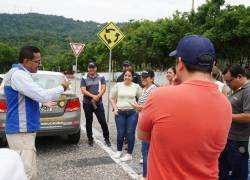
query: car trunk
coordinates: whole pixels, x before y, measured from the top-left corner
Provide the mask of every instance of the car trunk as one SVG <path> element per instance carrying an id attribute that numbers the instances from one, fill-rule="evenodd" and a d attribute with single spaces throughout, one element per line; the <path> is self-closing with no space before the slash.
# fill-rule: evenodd
<path id="1" fill-rule="evenodd" d="M 74 111 L 75 109 L 80 107 L 80 103 L 78 98 L 75 95 L 71 94 L 61 94 L 59 100 L 56 101 L 56 107 L 50 108 L 49 108 L 45 106 L 41 106 L 40 110 L 41 116 L 41 118 L 46 117 L 56 117 L 63 116 L 64 113 L 68 111 Z"/>

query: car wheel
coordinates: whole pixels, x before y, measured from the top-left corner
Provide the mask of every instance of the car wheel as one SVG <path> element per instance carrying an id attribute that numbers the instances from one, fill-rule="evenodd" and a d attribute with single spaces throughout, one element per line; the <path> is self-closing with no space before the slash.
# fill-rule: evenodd
<path id="1" fill-rule="evenodd" d="M 78 132 L 74 134 L 68 135 L 68 142 L 71 144 L 78 144 L 78 143 L 80 139 L 80 135 L 81 131 L 79 130 Z"/>

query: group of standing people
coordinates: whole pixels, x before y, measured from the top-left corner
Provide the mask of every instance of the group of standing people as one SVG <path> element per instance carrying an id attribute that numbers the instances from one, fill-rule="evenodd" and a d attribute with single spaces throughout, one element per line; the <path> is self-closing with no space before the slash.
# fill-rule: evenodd
<path id="1" fill-rule="evenodd" d="M 114 158 L 120 158 L 121 161 L 126 161 L 131 160 L 135 142 L 135 135 L 138 119 L 138 113 L 141 111 L 146 100 L 156 86 L 154 83 L 154 72 L 151 70 L 146 70 L 142 72 L 140 77 L 136 72 L 133 71 L 131 62 L 127 60 L 123 62 L 123 73 L 117 78 L 117 82 L 111 90 L 110 96 L 110 100 L 112 107 L 113 114 L 117 129 L 117 151 Z M 93 118 L 93 113 L 95 113 L 98 120 L 102 128 L 103 132 L 104 139 L 107 146 L 111 146 L 109 139 L 109 132 L 105 117 L 103 104 L 102 101 L 102 96 L 104 93 L 106 88 L 105 81 L 104 77 L 97 73 L 97 67 L 95 63 L 90 61 L 88 65 L 88 73 L 82 78 L 81 83 L 81 90 L 84 96 L 83 104 L 83 108 L 85 113 L 86 123 L 86 128 L 88 139 L 89 146 L 93 146 L 92 128 Z M 147 142 L 142 142 L 143 169 L 145 178 L 147 169 L 146 165 L 147 161 L 147 157 L 149 146 Z M 127 146 L 127 152 L 123 155 L 122 153 L 124 142 Z"/>
<path id="2" fill-rule="evenodd" d="M 149 69 L 142 71 L 141 77 L 133 71 L 130 61 L 123 61 L 123 73 L 118 78 L 109 95 L 113 111 L 117 132 L 117 150 L 115 157 L 123 161 L 131 161 L 135 142 L 135 133 L 137 128 L 138 137 L 142 142 L 141 146 L 143 161 L 143 176 L 150 180 L 177 179 L 196 179 L 247 180 L 248 174 L 248 160 L 249 156 L 248 149 L 250 126 L 250 83 L 247 76 L 247 71 L 241 66 L 236 64 L 229 66 L 222 74 L 215 66 L 215 51 L 212 42 L 207 38 L 196 35 L 190 35 L 183 38 L 179 41 L 176 50 L 168 55 L 175 57 L 176 66 L 167 69 L 168 86 L 158 88 L 154 83 L 154 72 Z M 52 89 L 43 89 L 33 81 L 30 73 L 36 73 L 41 62 L 40 49 L 30 46 L 21 49 L 19 56 L 19 64 L 15 64 L 6 75 L 4 89 L 7 103 L 6 128 L 6 135 L 9 147 L 19 153 L 23 162 L 26 175 L 28 179 L 36 179 L 36 155 L 35 142 L 36 132 L 40 127 L 39 102 L 50 107 L 54 105 L 52 100 L 57 99 L 60 94 L 67 89 L 70 83 L 64 80 L 61 85 Z M 93 146 L 94 142 L 92 130 L 93 114 L 94 112 L 101 126 L 106 145 L 111 146 L 108 126 L 106 121 L 102 99 L 106 89 L 106 80 L 97 73 L 97 65 L 93 62 L 88 63 L 88 73 L 81 79 L 81 91 L 84 97 L 83 105 L 86 121 L 86 129 L 89 145 Z M 126 154 L 122 152 L 125 139 L 128 145 Z"/>
<path id="3" fill-rule="evenodd" d="M 248 175 L 248 152 L 250 108 L 250 93 L 249 82 L 247 78 L 247 71 L 239 65 L 231 65 L 222 73 L 215 65 L 215 53 L 213 45 L 210 40 L 201 36 L 193 35 L 187 36 L 180 40 L 176 50 L 169 54 L 176 57 L 176 67 L 171 67 L 167 69 L 167 76 L 168 81 L 167 86 L 158 88 L 154 83 L 154 72 L 151 70 L 142 71 L 141 78 L 132 69 L 132 64 L 128 61 L 124 61 L 122 75 L 118 77 L 117 82 L 112 89 L 110 95 L 110 99 L 113 110 L 117 131 L 117 150 L 115 157 L 123 161 L 131 160 L 135 141 L 135 134 L 138 121 L 139 119 L 138 132 L 138 137 L 142 140 L 143 176 L 149 179 L 230 179 L 239 179 L 246 180 Z M 127 153 L 122 156 L 124 140 L 128 140 L 128 146 Z"/>
<path id="4" fill-rule="evenodd" d="M 171 177 L 201 178 L 222 179 L 247 179 L 248 173 L 248 159 L 250 88 L 246 75 L 247 71 L 239 65 L 232 65 L 222 73 L 215 65 L 215 53 L 213 45 L 209 39 L 197 35 L 184 37 L 178 44 L 177 49 L 169 55 L 176 57 L 176 67 L 171 67 L 167 69 L 166 77 L 168 82 L 164 87 L 158 88 L 154 83 L 154 72 L 149 69 L 142 71 L 141 76 L 133 71 L 131 61 L 123 61 L 123 73 L 117 78 L 117 82 L 112 89 L 109 96 L 113 110 L 114 118 L 117 129 L 117 151 L 114 157 L 124 161 L 131 160 L 135 142 L 135 134 L 139 118 L 138 136 L 142 141 L 141 148 L 143 163 L 143 177 L 162 179 L 167 179 Z M 84 95 L 83 107 L 85 112 L 87 133 L 90 145 L 93 145 L 92 131 L 93 111 L 101 125 L 106 144 L 110 146 L 108 126 L 106 122 L 101 98 L 105 91 L 105 79 L 96 73 L 91 78 L 91 69 L 96 69 L 96 65 L 91 61 L 88 66 L 88 75 L 82 79 L 81 88 Z M 123 156 L 123 147 L 125 141 L 127 145 L 127 151 Z M 200 169 L 195 164 L 204 164 Z M 170 85 L 178 85 L 180 86 L 166 87 Z M 226 99 L 229 94 L 229 101 Z"/>

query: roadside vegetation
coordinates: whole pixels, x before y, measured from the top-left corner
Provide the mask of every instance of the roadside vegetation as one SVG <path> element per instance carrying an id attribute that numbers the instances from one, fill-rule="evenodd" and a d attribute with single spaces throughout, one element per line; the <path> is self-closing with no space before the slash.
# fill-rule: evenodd
<path id="1" fill-rule="evenodd" d="M 156 70 L 163 70 L 174 63 L 174 60 L 168 57 L 168 53 L 176 47 L 177 41 L 185 35 L 196 34 L 204 35 L 212 40 L 216 47 L 218 64 L 222 67 L 233 62 L 237 62 L 247 67 L 250 67 L 250 8 L 243 5 L 235 6 L 225 5 L 223 0 L 211 0 L 202 5 L 194 12 L 180 12 L 176 11 L 172 16 L 155 21 L 143 20 L 131 20 L 125 23 L 117 23 L 125 35 L 124 39 L 113 51 L 113 67 L 114 71 L 121 71 L 121 62 L 125 59 L 130 59 L 135 66 L 136 70 L 140 70 L 146 67 L 150 67 Z M 14 15 L 0 14 L 0 73 L 6 72 L 17 59 L 18 49 L 24 45 L 34 45 L 39 47 L 42 51 L 44 69 L 48 70 L 63 71 L 72 71 L 72 66 L 75 62 L 75 58 L 69 46 L 69 42 L 82 42 L 86 43 L 86 47 L 78 60 L 78 65 L 79 71 L 84 72 L 89 59 L 96 61 L 99 71 L 108 71 L 108 64 L 109 52 L 105 45 L 99 41 L 96 34 L 106 24 L 101 24 L 93 22 L 86 22 L 76 21 L 57 16 L 51 16 L 36 14 Z"/>

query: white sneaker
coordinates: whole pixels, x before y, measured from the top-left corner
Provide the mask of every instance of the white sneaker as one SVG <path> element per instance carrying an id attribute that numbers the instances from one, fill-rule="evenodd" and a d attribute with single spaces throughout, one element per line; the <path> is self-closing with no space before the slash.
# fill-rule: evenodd
<path id="1" fill-rule="evenodd" d="M 147 179 L 142 176 L 144 175 L 139 175 L 139 180 L 144 180 Z"/>
<path id="2" fill-rule="evenodd" d="M 121 158 L 120 159 L 121 161 L 125 161 L 132 160 L 132 155 L 127 153 L 128 154 L 126 154 Z"/>
<path id="3" fill-rule="evenodd" d="M 121 157 L 122 153 L 122 151 L 117 151 L 114 156 L 114 158 L 119 159 Z"/>
<path id="4" fill-rule="evenodd" d="M 143 164 L 143 159 L 141 157 L 140 162 L 140 164 Z"/>

